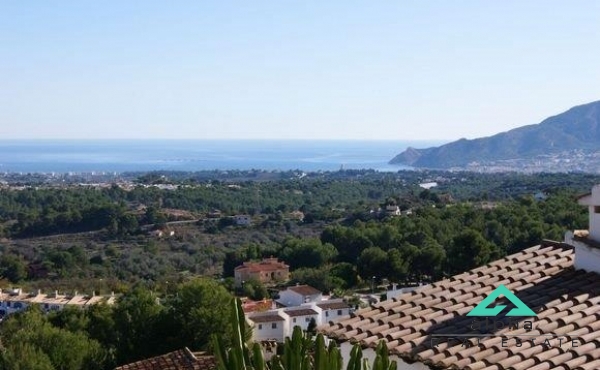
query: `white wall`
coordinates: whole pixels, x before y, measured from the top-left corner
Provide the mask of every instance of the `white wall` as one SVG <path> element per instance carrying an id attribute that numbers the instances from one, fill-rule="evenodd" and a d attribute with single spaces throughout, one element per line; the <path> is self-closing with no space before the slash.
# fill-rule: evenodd
<path id="1" fill-rule="evenodd" d="M 305 303 L 305 298 L 308 297 L 308 302 L 320 302 L 322 299 L 322 294 L 318 294 L 305 296 L 288 289 L 280 292 L 279 295 L 280 299 L 276 300 L 287 307 L 299 306 Z"/>
<path id="2" fill-rule="evenodd" d="M 318 324 L 325 324 L 331 321 L 335 321 L 341 318 L 349 315 L 350 309 L 351 308 L 346 308 L 342 309 L 337 309 L 323 310 L 322 313 L 321 318 L 321 322 Z M 338 311 L 341 311 L 341 314 L 338 313 Z"/>
<path id="3" fill-rule="evenodd" d="M 600 241 L 600 213 L 596 213 L 595 210 L 596 206 L 592 205 L 589 208 L 589 228 L 591 240 L 592 239 L 596 241 Z M 596 202 L 594 198 L 594 204 L 597 204 L 598 207 L 600 207 L 600 199 Z"/>
<path id="4" fill-rule="evenodd" d="M 596 213 L 595 208 L 596 206 L 600 207 L 600 185 L 595 185 L 592 189 L 591 195 L 579 199 L 579 204 L 583 205 L 587 205 L 589 210 L 589 226 L 590 238 L 596 241 L 600 241 L 600 212 Z"/>
<path id="5" fill-rule="evenodd" d="M 305 302 L 303 302 L 303 296 L 289 290 L 284 290 L 279 293 L 279 297 L 278 302 L 288 307 L 293 306 L 298 306 Z"/>
<path id="6" fill-rule="evenodd" d="M 255 342 L 267 340 L 275 340 L 279 342 L 283 342 L 287 334 L 289 323 L 285 321 L 278 321 L 276 322 L 269 322 L 255 323 L 253 326 L 253 339 Z M 277 328 L 272 328 L 273 324 L 275 324 Z"/>
<path id="7" fill-rule="evenodd" d="M 307 329 L 310 322 L 311 318 L 314 318 L 317 325 L 317 326 L 320 325 L 319 318 L 319 314 L 314 314 L 316 315 L 298 316 L 290 317 L 290 331 L 289 329 L 290 334 L 293 333 L 293 329 L 295 326 L 299 326 L 302 330 L 306 330 Z M 296 322 L 293 322 L 295 318 Z"/>
<path id="8" fill-rule="evenodd" d="M 16 301 L 4 301 L 0 303 L 0 309 L 4 311 L 6 315 L 9 315 L 17 312 L 24 311 L 28 306 L 28 304 L 24 302 Z M 10 302 L 10 306 L 9 308 L 9 304 Z"/>
<path id="9" fill-rule="evenodd" d="M 600 250 L 596 248 L 591 247 L 581 242 L 575 241 L 570 242 L 575 248 L 575 258 L 574 265 L 576 269 L 580 269 L 584 270 L 588 272 L 593 272 L 600 273 Z"/>

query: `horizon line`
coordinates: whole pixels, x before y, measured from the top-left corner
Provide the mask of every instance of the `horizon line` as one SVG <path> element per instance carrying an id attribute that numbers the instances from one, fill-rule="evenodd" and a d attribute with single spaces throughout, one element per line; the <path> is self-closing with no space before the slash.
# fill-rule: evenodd
<path id="1" fill-rule="evenodd" d="M 0 138 L 0 142 L 15 141 L 123 141 L 127 140 L 146 141 L 225 141 L 341 141 L 355 142 L 357 141 L 380 142 L 450 142 L 458 139 L 400 139 L 378 138 L 341 138 L 343 139 L 337 138 L 111 138 L 104 137 L 100 138 Z"/>

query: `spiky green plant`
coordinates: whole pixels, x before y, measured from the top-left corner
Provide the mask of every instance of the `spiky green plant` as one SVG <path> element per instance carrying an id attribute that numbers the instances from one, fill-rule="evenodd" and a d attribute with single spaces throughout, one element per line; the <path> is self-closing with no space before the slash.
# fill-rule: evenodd
<path id="1" fill-rule="evenodd" d="M 254 343 L 249 346 L 245 341 L 248 334 L 242 309 L 241 302 L 238 298 L 233 304 L 234 308 L 231 315 L 231 319 L 234 326 L 233 346 L 227 349 L 220 337 L 213 336 L 213 348 L 218 364 L 218 370 L 342 370 L 343 361 L 340 351 L 333 341 L 327 346 L 323 335 L 319 334 L 315 337 L 305 335 L 299 327 L 295 327 L 291 338 L 286 338 L 283 348 L 283 354 L 273 356 L 269 362 L 265 361 L 262 349 L 259 343 Z M 396 370 L 397 366 L 396 362 L 389 359 L 389 352 L 384 342 L 380 342 L 376 350 L 376 357 L 371 368 L 368 360 L 363 359 L 362 351 L 359 345 L 354 345 L 351 351 L 346 370 Z"/>

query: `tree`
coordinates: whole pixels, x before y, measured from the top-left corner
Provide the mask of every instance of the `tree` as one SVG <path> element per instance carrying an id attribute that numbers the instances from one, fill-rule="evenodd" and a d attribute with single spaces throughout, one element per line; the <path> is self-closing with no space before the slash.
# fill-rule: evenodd
<path id="1" fill-rule="evenodd" d="M 27 277 L 27 267 L 25 262 L 22 257 L 17 256 L 12 254 L 3 254 L 0 258 L 0 276 L 4 277 L 13 283 L 19 282 Z"/>
<path id="2" fill-rule="evenodd" d="M 419 255 L 415 258 L 413 267 L 414 271 L 417 275 L 426 275 L 434 279 L 440 275 L 443 263 L 446 258 L 446 251 L 438 244 L 433 242 L 424 246 L 420 251 Z"/>
<path id="3" fill-rule="evenodd" d="M 171 310 L 169 314 L 172 318 L 173 334 L 175 338 L 174 342 L 179 348 L 187 346 L 194 350 L 206 350 L 210 342 L 211 334 L 219 334 L 229 343 L 233 328 L 228 319 L 229 315 L 231 295 L 225 288 L 214 281 L 209 279 L 196 279 L 183 284 L 178 287 L 176 297 L 170 302 Z"/>
<path id="4" fill-rule="evenodd" d="M 267 298 L 269 294 L 266 288 L 259 280 L 254 279 L 250 279 L 244 282 L 243 291 L 244 295 L 254 300 L 261 300 Z"/>
<path id="5" fill-rule="evenodd" d="M 292 272 L 292 283 L 306 284 L 314 287 L 325 293 L 328 293 L 335 289 L 344 287 L 345 283 L 341 278 L 331 275 L 328 268 L 322 268 L 318 269 L 310 268 L 301 268 Z"/>
<path id="6" fill-rule="evenodd" d="M 306 332 L 310 334 L 311 335 L 315 335 L 316 333 L 317 324 L 315 318 L 311 318 L 306 330 Z"/>
<path id="7" fill-rule="evenodd" d="M 380 278 L 387 277 L 389 271 L 388 254 L 379 247 L 370 247 L 363 251 L 360 256 L 357 264 L 359 275 L 364 279 L 369 280 L 375 276 Z"/>
<path id="8" fill-rule="evenodd" d="M 9 362 L 8 369 L 42 369 L 73 370 L 102 369 L 106 358 L 106 352 L 97 341 L 90 339 L 85 332 L 73 332 L 53 326 L 37 307 L 32 307 L 20 314 L 11 315 L 3 324 L 1 329 L 2 341 L 6 351 L 2 354 L 2 361 Z M 26 359 L 18 351 L 24 351 L 36 357 L 32 359 Z M 9 363 L 13 360 L 17 363 Z"/>
<path id="9" fill-rule="evenodd" d="M 336 277 L 340 279 L 344 282 L 342 288 L 346 289 L 354 287 L 358 284 L 358 275 L 355 266 L 349 263 L 345 262 L 341 262 L 336 264 L 332 266 L 329 272 L 330 276 Z"/>
<path id="10" fill-rule="evenodd" d="M 156 333 L 156 329 L 163 313 L 164 307 L 158 304 L 157 299 L 151 292 L 144 288 L 138 287 L 122 296 L 119 300 L 113 314 L 115 330 L 113 338 L 116 349 L 116 359 L 119 364 L 132 362 L 144 358 L 149 357 L 157 353 L 161 344 L 162 338 L 157 338 Z"/>
<path id="11" fill-rule="evenodd" d="M 35 346 L 27 343 L 22 343 L 18 342 L 9 346 L 9 347 L 0 352 L 0 368 L 4 370 L 56 370 L 47 354 Z"/>
<path id="12" fill-rule="evenodd" d="M 335 247 L 331 244 L 327 243 L 323 244 L 319 239 L 305 239 L 289 238 L 284 241 L 282 250 L 279 255 L 285 262 L 289 264 L 292 269 L 303 267 L 314 268 L 322 267 L 322 266 L 335 258 L 338 253 Z"/>
<path id="13" fill-rule="evenodd" d="M 452 273 L 457 273 L 465 271 L 487 263 L 490 259 L 491 254 L 494 250 L 494 246 L 489 242 L 477 231 L 472 229 L 467 229 L 454 238 L 448 252 L 448 260 L 449 268 Z"/>
<path id="14" fill-rule="evenodd" d="M 399 250 L 397 249 L 392 249 L 387 252 L 387 256 L 388 270 L 387 277 L 392 281 L 398 282 L 406 279 L 408 268 L 406 261 L 403 258 Z"/>

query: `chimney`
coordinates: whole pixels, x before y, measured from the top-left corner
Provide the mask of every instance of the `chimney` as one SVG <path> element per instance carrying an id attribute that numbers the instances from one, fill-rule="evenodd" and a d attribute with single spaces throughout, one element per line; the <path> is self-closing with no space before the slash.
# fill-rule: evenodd
<path id="1" fill-rule="evenodd" d="M 574 247 L 575 251 L 574 268 L 592 272 L 600 273 L 600 184 L 593 187 L 591 193 L 583 195 L 577 198 L 578 204 L 588 207 L 589 221 L 588 230 L 575 230 L 566 232 L 564 242 Z"/>

